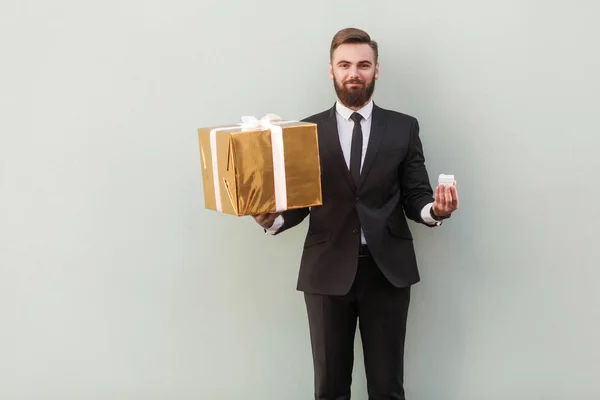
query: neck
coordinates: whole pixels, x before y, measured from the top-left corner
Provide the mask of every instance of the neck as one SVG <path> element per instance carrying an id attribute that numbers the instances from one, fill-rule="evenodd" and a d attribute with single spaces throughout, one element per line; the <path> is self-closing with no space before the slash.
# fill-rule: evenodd
<path id="1" fill-rule="evenodd" d="M 368 100 L 363 104 L 357 107 L 352 107 L 345 104 L 338 98 L 339 103 L 350 109 L 354 111 L 357 111 L 363 108 L 368 104 L 369 104 L 370 101 L 371 103 L 371 99 Z"/>

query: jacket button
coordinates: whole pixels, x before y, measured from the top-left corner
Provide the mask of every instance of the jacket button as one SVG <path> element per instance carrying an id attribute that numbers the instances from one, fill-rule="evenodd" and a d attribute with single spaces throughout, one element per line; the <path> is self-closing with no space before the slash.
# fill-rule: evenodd
<path id="1" fill-rule="evenodd" d="M 359 229 L 353 229 L 352 233 L 354 234 L 358 234 L 359 233 Z"/>
<path id="2" fill-rule="evenodd" d="M 358 197 L 356 197 L 355 200 L 356 203 L 360 202 L 360 198 Z"/>

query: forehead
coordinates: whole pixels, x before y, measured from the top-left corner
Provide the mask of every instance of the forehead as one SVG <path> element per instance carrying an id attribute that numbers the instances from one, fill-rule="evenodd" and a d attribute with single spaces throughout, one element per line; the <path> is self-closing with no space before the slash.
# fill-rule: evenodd
<path id="1" fill-rule="evenodd" d="M 369 44 L 363 43 L 359 43 L 355 44 L 343 44 L 338 47 L 333 53 L 332 60 L 333 64 L 342 61 L 348 61 L 354 63 L 365 61 L 370 61 L 371 63 L 375 63 L 375 53 Z"/>

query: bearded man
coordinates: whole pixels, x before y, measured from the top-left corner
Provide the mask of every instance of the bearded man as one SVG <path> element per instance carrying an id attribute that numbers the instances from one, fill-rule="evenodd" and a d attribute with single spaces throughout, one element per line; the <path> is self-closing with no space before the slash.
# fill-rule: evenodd
<path id="1" fill-rule="evenodd" d="M 378 45 L 363 30 L 348 28 L 337 33 L 331 42 L 329 75 L 333 81 L 338 100 L 332 108 L 304 120 L 318 125 L 323 201 L 323 206 L 253 216 L 268 234 L 276 235 L 298 225 L 309 215 L 309 225 L 300 264 L 297 289 L 304 293 L 307 310 L 314 365 L 314 398 L 318 400 L 350 400 L 356 326 L 358 321 L 363 349 L 369 400 L 405 399 L 404 380 L 404 347 L 411 286 L 420 280 L 412 237 L 406 218 L 431 227 L 438 226 L 458 208 L 458 197 L 455 184 L 438 186 L 434 197 L 427 173 L 417 119 L 408 115 L 378 107 L 372 100 L 376 80 L 379 76 Z"/>

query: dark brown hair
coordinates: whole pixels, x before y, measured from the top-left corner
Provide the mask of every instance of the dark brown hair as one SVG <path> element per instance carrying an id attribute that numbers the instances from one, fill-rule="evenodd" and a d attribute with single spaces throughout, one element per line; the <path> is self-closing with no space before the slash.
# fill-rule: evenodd
<path id="1" fill-rule="evenodd" d="M 342 44 L 359 43 L 364 43 L 369 45 L 373 49 L 375 56 L 376 63 L 378 59 L 378 46 L 377 42 L 373 41 L 370 37 L 368 33 L 362 30 L 355 28 L 345 28 L 336 33 L 331 43 L 330 54 L 330 59 L 332 59 L 334 51 Z"/>

